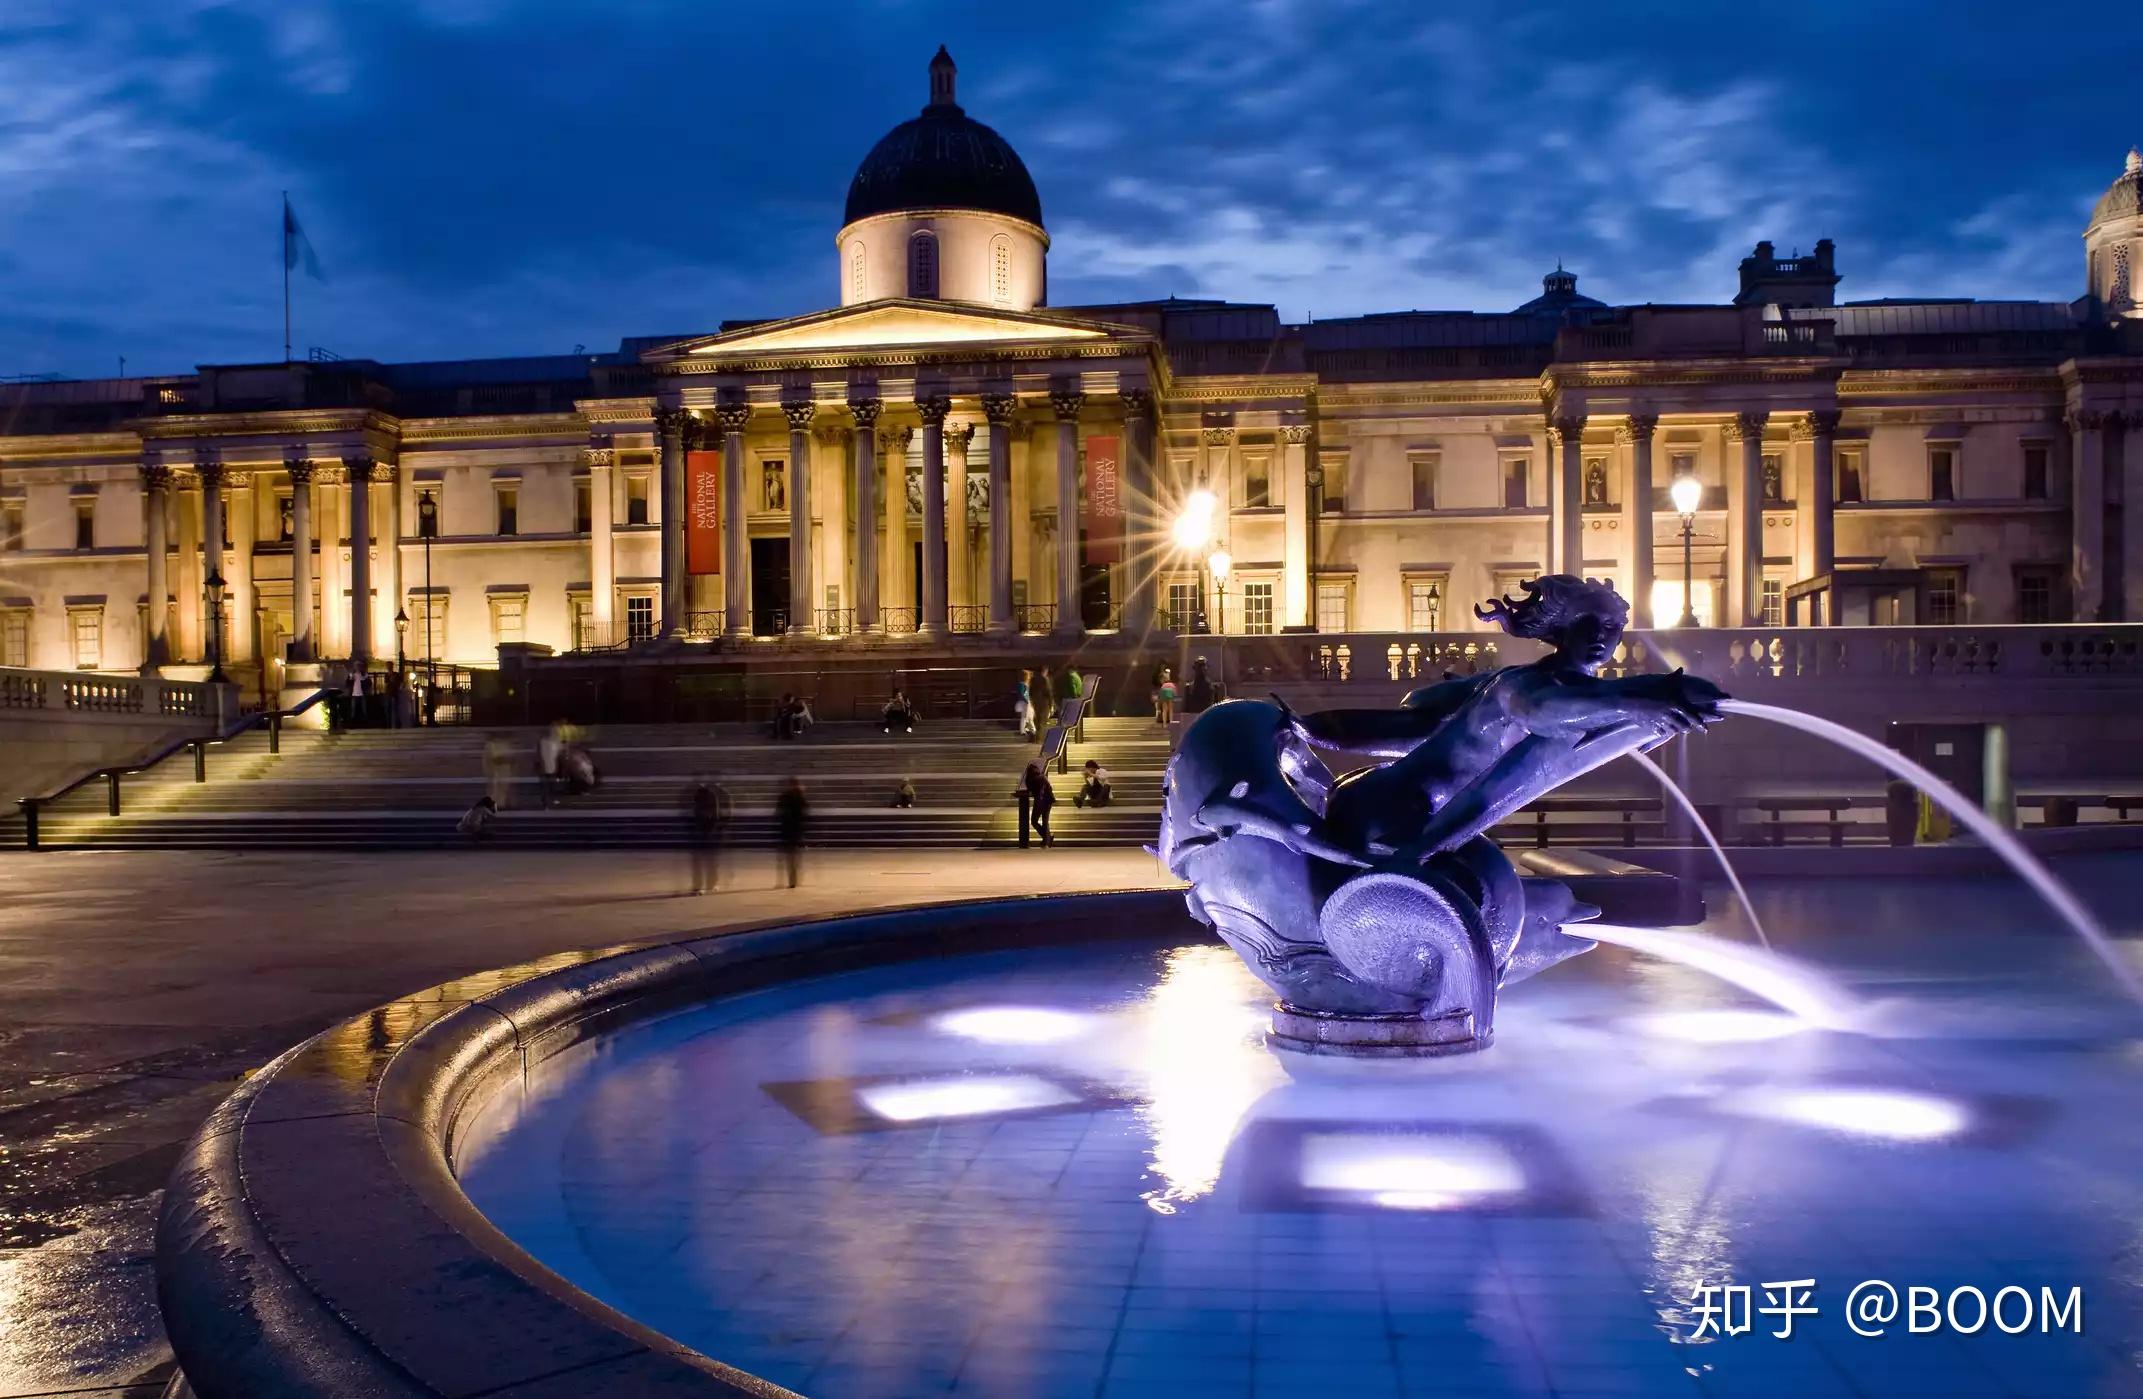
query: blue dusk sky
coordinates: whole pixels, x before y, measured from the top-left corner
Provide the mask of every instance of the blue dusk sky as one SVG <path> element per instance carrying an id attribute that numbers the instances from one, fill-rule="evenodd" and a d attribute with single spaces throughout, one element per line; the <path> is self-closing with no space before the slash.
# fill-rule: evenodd
<path id="1" fill-rule="evenodd" d="M 281 355 L 279 192 L 287 188 L 329 279 L 297 281 L 297 346 L 395 360 L 613 349 L 622 334 L 693 333 L 725 319 L 797 314 L 837 301 L 834 237 L 851 173 L 877 138 L 927 99 L 925 65 L 940 41 L 956 56 L 962 104 L 1022 152 L 1043 198 L 1056 304 L 1184 295 L 1275 302 L 1290 320 L 1412 308 L 1505 310 L 1530 297 L 1558 258 L 1608 302 L 1727 300 L 1738 260 L 1760 238 L 1787 252 L 1836 239 L 1844 299 L 1913 295 L 2066 300 L 2081 292 L 2083 222 L 2143 128 L 2108 7 L 2051 3 L 1495 4 L 1184 0 L 1066 4 L 563 0 L 9 0 L 0 13 L 0 373 L 146 374 Z"/>

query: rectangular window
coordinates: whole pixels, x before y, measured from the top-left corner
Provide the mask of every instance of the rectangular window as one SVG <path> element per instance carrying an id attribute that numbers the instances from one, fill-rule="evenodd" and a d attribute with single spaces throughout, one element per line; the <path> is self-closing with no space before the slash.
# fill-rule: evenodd
<path id="1" fill-rule="evenodd" d="M 626 599 L 628 641 L 639 642 L 652 640 L 655 635 L 654 597 L 650 596 L 634 596 Z"/>
<path id="2" fill-rule="evenodd" d="M 1528 482 L 1529 478 L 1529 460 L 1522 456 L 1505 457 L 1503 464 L 1504 480 L 1504 507 L 1510 509 L 1526 509 L 1529 502 Z"/>
<path id="3" fill-rule="evenodd" d="M 1955 472 L 1956 450 L 1948 447 L 1929 448 L 1929 500 L 1948 501 L 1955 499 Z"/>
<path id="4" fill-rule="evenodd" d="M 1962 574 L 1959 569 L 1929 570 L 1927 586 L 1927 623 L 1931 625 L 1952 625 L 1962 620 Z"/>
<path id="5" fill-rule="evenodd" d="M 1761 625 L 1768 627 L 1780 627 L 1784 624 L 1783 581 L 1776 578 L 1763 578 L 1761 582 Z"/>
<path id="6" fill-rule="evenodd" d="M 1861 503 L 1865 500 L 1864 489 L 1863 462 L 1859 452 L 1838 451 L 1835 458 L 1836 488 L 1834 500 L 1838 503 Z"/>
<path id="7" fill-rule="evenodd" d="M 576 594 L 569 594 L 569 611 L 571 619 L 571 643 L 574 650 L 585 650 L 592 640 L 593 624 L 592 597 Z"/>
<path id="8" fill-rule="evenodd" d="M 520 643 L 525 640 L 525 622 L 526 598 L 516 596 L 498 596 L 491 599 L 494 644 Z"/>
<path id="9" fill-rule="evenodd" d="M 412 645 L 421 649 L 413 654 L 428 662 L 434 662 L 446 659 L 447 630 L 446 626 L 447 598 L 436 594 L 412 594 L 408 604 L 413 632 Z"/>
<path id="10" fill-rule="evenodd" d="M 2056 621 L 2055 592 L 2055 579 L 2052 570 L 2035 568 L 2019 570 L 2016 576 L 2016 604 L 2017 622 L 2025 624 L 2044 624 Z"/>
<path id="11" fill-rule="evenodd" d="M 2049 499 L 2050 450 L 2045 444 L 2026 444 L 2023 449 L 2023 498 L 2033 500 Z"/>
<path id="12" fill-rule="evenodd" d="M 75 548 L 83 551 L 95 548 L 95 497 L 76 497 L 73 502 L 75 515 Z"/>
<path id="13" fill-rule="evenodd" d="M 1437 478 L 1440 465 L 1440 454 L 1426 452 L 1408 454 L 1412 483 L 1412 508 L 1417 511 L 1431 511 L 1436 508 Z"/>
<path id="14" fill-rule="evenodd" d="M 1199 585 L 1194 582 L 1170 582 L 1168 586 L 1168 616 L 1164 621 L 1164 628 L 1181 632 L 1191 631 L 1195 624 L 1199 598 Z"/>
<path id="15" fill-rule="evenodd" d="M 574 529 L 576 533 L 585 534 L 592 532 L 592 482 L 585 478 L 574 481 L 575 499 Z"/>
<path id="16" fill-rule="evenodd" d="M 1274 629 L 1274 586 L 1270 581 L 1247 582 L 1243 587 L 1244 607 L 1244 630 L 1247 635 L 1270 635 Z"/>
<path id="17" fill-rule="evenodd" d="M 29 636 L 31 613 L 28 608 L 17 607 L 0 611 L 0 666 L 27 668 L 29 664 Z"/>
<path id="18" fill-rule="evenodd" d="M 512 536 L 518 534 L 518 486 L 501 486 L 495 487 L 496 513 L 496 526 L 495 533 L 501 536 Z"/>
<path id="19" fill-rule="evenodd" d="M 1271 505 L 1270 474 L 1270 458 L 1265 456 L 1246 456 L 1243 461 L 1242 502 L 1245 509 L 1267 508 Z"/>
<path id="20" fill-rule="evenodd" d="M 25 509 L 24 502 L 17 500 L 0 501 L 0 551 L 20 551 L 24 546 L 23 538 Z"/>
<path id="21" fill-rule="evenodd" d="M 70 612 L 70 623 L 73 663 L 77 669 L 96 669 L 102 664 L 101 649 L 102 611 L 85 609 Z"/>
<path id="22" fill-rule="evenodd" d="M 1441 581 L 1433 579 L 1411 579 L 1407 584 L 1408 630 L 1414 633 L 1433 633 L 1441 630 L 1441 611 L 1444 599 Z"/>
<path id="23" fill-rule="evenodd" d="M 1316 595 L 1317 623 L 1319 631 L 1329 633 L 1343 633 L 1350 630 L 1350 588 L 1346 583 L 1318 584 Z"/>
<path id="24" fill-rule="evenodd" d="M 1347 473 L 1344 459 L 1327 459 L 1322 465 L 1321 513 L 1344 513 L 1347 508 Z"/>
<path id="25" fill-rule="evenodd" d="M 626 478 L 627 498 L 626 521 L 627 525 L 645 525 L 649 523 L 650 478 L 645 475 L 631 475 Z"/>

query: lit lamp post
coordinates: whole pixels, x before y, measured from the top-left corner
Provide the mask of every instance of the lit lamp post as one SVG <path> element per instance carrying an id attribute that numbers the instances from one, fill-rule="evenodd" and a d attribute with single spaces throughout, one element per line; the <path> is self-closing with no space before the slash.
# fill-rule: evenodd
<path id="1" fill-rule="evenodd" d="M 408 690 L 408 683 L 406 667 L 406 635 L 410 621 L 405 608 L 399 606 L 394 619 L 396 634 L 396 654 L 394 707 L 392 723 L 398 728 L 402 711 L 401 702 Z"/>
<path id="2" fill-rule="evenodd" d="M 432 543 L 438 532 L 438 504 L 435 491 L 420 492 L 418 507 L 419 534 L 424 546 L 427 641 L 427 678 L 424 698 L 423 715 L 425 724 L 435 723 L 436 657 L 434 653 L 434 611 L 436 603 L 432 582 Z"/>
<path id="3" fill-rule="evenodd" d="M 208 680 L 213 683 L 225 683 L 227 677 L 223 669 L 224 635 L 225 580 L 218 569 L 210 573 L 204 582 L 209 608 L 209 646 L 212 665 Z"/>
<path id="4" fill-rule="evenodd" d="M 1212 548 L 1217 500 L 1212 491 L 1204 487 L 1198 487 L 1189 494 L 1172 527 L 1172 537 L 1179 550 L 1190 559 L 1205 559 Z M 1203 587 L 1195 589 L 1197 615 L 1192 621 L 1194 631 L 1203 630 Z M 1176 619 L 1180 628 L 1183 619 Z"/>
<path id="5" fill-rule="evenodd" d="M 1679 626 L 1693 628 L 1697 623 L 1693 599 L 1693 548 L 1694 516 L 1702 497 L 1702 483 L 1691 473 L 1676 477 L 1670 487 L 1670 499 L 1680 516 L 1684 561 L 1684 604 Z"/>
<path id="6" fill-rule="evenodd" d="M 1216 548 L 1208 558 L 1207 565 L 1216 587 L 1216 613 L 1214 629 L 1216 633 L 1225 633 L 1225 607 L 1226 585 L 1232 562 L 1231 557 L 1226 550 Z"/>

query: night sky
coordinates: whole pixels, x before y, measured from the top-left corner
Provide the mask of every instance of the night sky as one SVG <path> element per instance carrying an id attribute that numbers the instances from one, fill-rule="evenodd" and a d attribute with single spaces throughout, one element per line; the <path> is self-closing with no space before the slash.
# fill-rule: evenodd
<path id="1" fill-rule="evenodd" d="M 1275 302 L 1289 319 L 1411 308 L 1506 310 L 1533 295 L 1558 257 L 1609 302 L 1726 301 L 1737 263 L 1760 237 L 1788 252 L 1835 238 L 1845 299 L 1908 295 L 2067 300 L 2082 291 L 2081 229 L 2143 127 L 2120 7 L 1960 3 L 1463 5 L 1416 3 L 750 3 L 746 0 L 206 2 L 190 0 L 6 0 L 0 32 L 0 374 L 162 372 L 281 356 L 279 192 L 287 188 L 329 279 L 298 282 L 297 346 L 393 360 L 613 349 L 622 334 L 694 333 L 725 319 L 795 314 L 837 301 L 834 237 L 852 171 L 878 137 L 926 101 L 925 64 L 940 41 L 956 56 L 962 105 L 1011 140 L 1038 181 L 1051 238 L 1051 300 L 1059 304 L 1178 295 Z"/>

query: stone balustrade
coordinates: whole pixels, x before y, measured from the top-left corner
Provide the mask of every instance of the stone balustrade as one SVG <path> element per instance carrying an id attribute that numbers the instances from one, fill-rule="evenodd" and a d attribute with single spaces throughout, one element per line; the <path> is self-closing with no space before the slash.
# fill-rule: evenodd
<path id="1" fill-rule="evenodd" d="M 222 687 L 208 682 L 66 671 L 42 671 L 0 668 L 0 709 L 16 714 L 41 713 L 55 717 L 214 718 L 219 714 L 217 690 Z"/>

